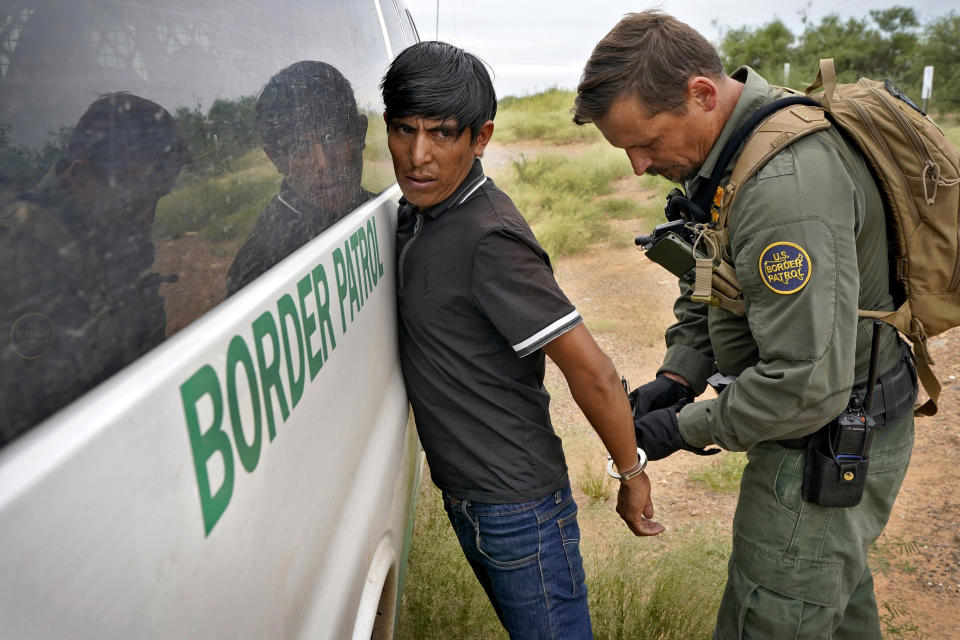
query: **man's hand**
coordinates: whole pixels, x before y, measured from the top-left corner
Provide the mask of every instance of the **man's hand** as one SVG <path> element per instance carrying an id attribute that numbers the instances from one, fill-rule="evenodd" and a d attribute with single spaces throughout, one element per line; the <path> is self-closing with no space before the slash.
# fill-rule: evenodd
<path id="1" fill-rule="evenodd" d="M 675 407 L 676 410 L 694 400 L 694 392 L 689 386 L 678 381 L 668 374 L 660 374 L 653 380 L 629 392 L 628 396 L 633 414 L 635 420 L 654 410 L 670 407 Z"/>
<path id="2" fill-rule="evenodd" d="M 701 455 L 712 455 L 720 452 L 719 448 L 702 449 L 691 446 L 684 441 L 679 430 L 676 409 L 672 407 L 668 407 L 650 412 L 635 421 L 635 428 L 637 443 L 645 452 L 650 460 L 660 460 L 681 449 Z"/>
<path id="3" fill-rule="evenodd" d="M 654 514 L 654 509 L 650 494 L 651 489 L 649 480 L 645 472 L 627 481 L 621 481 L 616 510 L 635 536 L 651 536 L 656 535 L 664 531 L 663 525 L 650 519 Z"/>

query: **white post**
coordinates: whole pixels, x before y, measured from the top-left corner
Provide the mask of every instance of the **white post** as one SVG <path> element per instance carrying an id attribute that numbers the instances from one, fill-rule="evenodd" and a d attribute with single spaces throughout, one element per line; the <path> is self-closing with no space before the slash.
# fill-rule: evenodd
<path id="1" fill-rule="evenodd" d="M 783 82 L 784 86 L 789 86 L 790 66 L 791 68 L 790 62 L 785 62 L 783 70 L 784 80 Z"/>
<path id="2" fill-rule="evenodd" d="M 923 111 L 926 112 L 928 100 L 931 97 L 932 91 L 933 73 L 934 67 L 932 66 L 924 66 L 921 95 L 923 103 Z"/>

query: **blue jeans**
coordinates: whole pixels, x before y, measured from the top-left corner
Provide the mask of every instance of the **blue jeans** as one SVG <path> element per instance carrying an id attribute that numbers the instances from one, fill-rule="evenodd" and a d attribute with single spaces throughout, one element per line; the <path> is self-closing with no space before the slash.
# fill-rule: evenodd
<path id="1" fill-rule="evenodd" d="M 533 501 L 505 504 L 490 504 L 456 499 L 444 493 L 444 506 L 467 560 L 487 594 L 502 624 L 513 640 L 561 639 L 566 640 L 592 639 L 584 570 L 579 548 L 580 533 L 576 517 L 577 507 L 568 484 L 560 490 Z"/>

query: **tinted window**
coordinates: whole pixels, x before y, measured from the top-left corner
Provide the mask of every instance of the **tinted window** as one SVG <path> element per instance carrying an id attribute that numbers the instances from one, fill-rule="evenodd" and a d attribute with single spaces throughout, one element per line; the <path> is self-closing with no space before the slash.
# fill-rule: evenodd
<path id="1" fill-rule="evenodd" d="M 378 83 L 389 61 L 376 5 L 372 2 L 299 0 L 154 0 L 150 2 L 106 0 L 25 0 L 0 9 L 0 355 L 0 445 L 158 345 L 393 182 L 382 122 Z M 399 33 L 396 9 L 386 0 L 382 18 Z"/>

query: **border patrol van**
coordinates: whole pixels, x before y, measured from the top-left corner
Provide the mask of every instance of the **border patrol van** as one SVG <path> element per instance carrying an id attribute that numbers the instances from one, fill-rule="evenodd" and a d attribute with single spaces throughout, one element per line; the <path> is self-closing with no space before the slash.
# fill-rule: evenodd
<path id="1" fill-rule="evenodd" d="M 418 39 L 412 17 L 397 0 L 26 0 L 5 3 L 0 18 L 0 519 L 0 635 L 6 638 L 102 637 L 391 638 L 411 533 L 421 457 L 397 360 L 394 235 L 397 190 L 386 145 L 378 83 L 393 56 Z"/>

